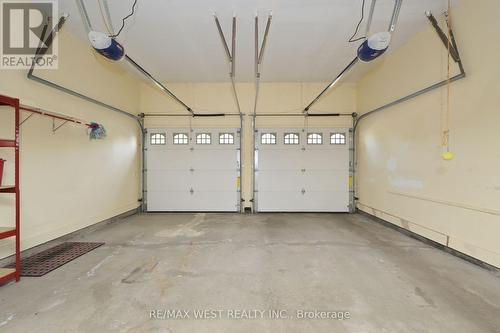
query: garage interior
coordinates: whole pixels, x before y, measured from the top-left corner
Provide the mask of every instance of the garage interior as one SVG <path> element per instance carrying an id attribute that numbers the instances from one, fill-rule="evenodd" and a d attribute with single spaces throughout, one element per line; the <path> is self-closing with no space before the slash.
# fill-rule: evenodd
<path id="1" fill-rule="evenodd" d="M 493 0 L 337 0 L 243 1 L 61 0 L 40 11 L 40 23 L 30 17 L 41 7 L 18 7 L 2 1 L 2 57 L 0 77 L 0 332 L 500 332 L 500 135 L 498 42 L 500 2 Z M 25 66 L 8 62 L 11 47 L 15 41 L 29 43 L 30 56 L 38 60 Z"/>

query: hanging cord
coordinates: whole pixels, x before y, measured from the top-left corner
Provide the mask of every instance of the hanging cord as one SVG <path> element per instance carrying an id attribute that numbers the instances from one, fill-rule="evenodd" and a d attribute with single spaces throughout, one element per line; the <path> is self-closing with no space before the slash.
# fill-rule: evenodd
<path id="1" fill-rule="evenodd" d="M 98 4 L 98 8 L 102 19 L 105 27 L 109 35 L 112 35 L 112 30 L 111 32 L 110 24 L 111 22 L 108 23 L 104 15 L 104 12 L 102 7 L 101 0 L 97 0 Z"/>
<path id="2" fill-rule="evenodd" d="M 447 28 L 448 26 L 447 33 L 448 37 L 447 48 L 448 52 L 447 57 L 447 105 L 444 124 L 443 135 L 443 145 L 446 149 L 446 152 L 450 152 L 450 129 L 451 107 L 451 47 L 451 17 L 450 13 L 451 5 L 451 0 L 448 0 L 448 12 L 445 14 L 446 18 Z"/>
<path id="3" fill-rule="evenodd" d="M 116 34 L 110 36 L 110 37 L 115 38 L 119 36 L 123 29 L 124 29 L 126 20 L 131 17 L 135 14 L 135 10 L 136 6 L 138 0 L 134 0 L 134 2 L 132 6 L 131 13 L 127 15 L 127 16 L 122 19 L 122 25 Z"/>
<path id="4" fill-rule="evenodd" d="M 361 17 L 356 27 L 354 34 L 349 38 L 348 42 L 351 43 L 366 39 L 366 36 L 361 37 L 354 39 L 353 39 L 357 34 L 359 30 L 360 26 L 364 19 L 364 13 L 365 1 L 367 0 L 363 0 L 362 2 L 361 11 Z"/>

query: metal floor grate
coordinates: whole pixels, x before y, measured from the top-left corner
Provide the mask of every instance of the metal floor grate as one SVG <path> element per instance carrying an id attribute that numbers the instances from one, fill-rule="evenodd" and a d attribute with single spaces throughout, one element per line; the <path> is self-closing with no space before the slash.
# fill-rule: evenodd
<path id="1" fill-rule="evenodd" d="M 91 251 L 104 244 L 105 243 L 75 242 L 66 242 L 26 258 L 21 259 L 21 276 L 38 277 L 42 276 L 77 258 Z M 14 263 L 5 267 L 11 268 L 15 267 Z"/>

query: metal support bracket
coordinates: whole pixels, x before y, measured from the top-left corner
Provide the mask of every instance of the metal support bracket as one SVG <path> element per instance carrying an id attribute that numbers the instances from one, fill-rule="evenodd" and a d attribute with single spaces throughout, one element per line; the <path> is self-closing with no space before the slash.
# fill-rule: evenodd
<path id="1" fill-rule="evenodd" d="M 174 100 L 179 104 L 185 108 L 191 115 L 195 115 L 195 114 L 191 107 L 190 107 L 181 100 L 171 91 L 164 85 L 155 78 L 146 70 L 141 66 L 134 60 L 129 56 L 125 55 L 124 59 L 137 70 L 141 73 L 153 83 L 161 90 Z"/>
<path id="2" fill-rule="evenodd" d="M 254 118 L 257 113 L 258 100 L 259 96 L 260 80 L 261 76 L 260 67 L 263 61 L 264 56 L 264 52 L 267 44 L 270 28 L 272 21 L 272 12 L 270 12 L 268 16 L 263 39 L 259 49 L 259 19 L 257 14 L 255 17 L 255 57 L 254 61 L 255 71 L 255 79 L 256 91 L 254 105 Z"/>
<path id="3" fill-rule="evenodd" d="M 231 83 L 232 91 L 240 121 L 240 133 L 243 128 L 243 118 L 244 114 L 242 112 L 240 103 L 236 87 L 235 79 L 236 75 L 236 46 L 237 24 L 237 20 L 236 15 L 233 15 L 232 22 L 231 50 L 230 50 L 224 34 L 219 20 L 215 12 L 214 14 L 214 18 L 217 29 L 227 58 L 230 69 L 229 75 Z M 243 177 L 243 172 L 239 171 L 239 183 L 240 185 L 239 190 L 240 202 L 244 202 L 244 199 L 242 199 L 242 184 L 244 184 Z M 241 151 L 242 153 L 242 139 L 240 134 L 239 145 L 239 149 L 238 158 L 241 163 L 243 157 Z M 205 117 L 208 116 L 225 116 L 225 114 L 203 115 L 196 114 L 195 116 Z M 243 212 L 243 206 L 245 205 L 239 204 L 240 212 Z"/>
<path id="4" fill-rule="evenodd" d="M 327 92 L 340 82 L 342 78 L 344 78 L 346 75 L 354 66 L 359 60 L 360 59 L 356 56 L 337 76 L 323 91 L 321 91 L 319 95 L 304 108 L 303 113 L 308 113 L 308 112 L 312 106 L 318 102 Z"/>
<path id="5" fill-rule="evenodd" d="M 447 28 L 449 32 L 450 38 L 445 34 L 439 25 L 436 19 L 430 11 L 426 12 L 426 16 L 434 28 L 439 37 L 447 50 L 449 48 L 450 55 L 454 61 L 454 62 L 458 64 L 461 73 L 465 73 L 464 67 L 461 59 L 460 54 L 458 47 L 453 30 L 450 24 L 447 11 L 445 12 L 446 22 Z"/>
<path id="6" fill-rule="evenodd" d="M 216 13 L 214 13 L 214 20 L 226 55 L 230 69 L 229 77 L 230 77 L 233 95 L 239 116 L 243 117 L 240 104 L 235 82 L 236 72 L 235 68 L 236 64 L 236 43 L 237 23 L 237 19 L 235 15 L 233 15 L 232 22 L 231 50 L 229 50 L 229 47 L 223 31 L 221 26 L 220 21 Z M 242 128 L 242 122 L 240 125 Z"/>
<path id="7" fill-rule="evenodd" d="M 255 87 L 255 94 L 254 107 L 252 117 L 252 143 L 253 147 L 252 162 L 252 199 L 249 201 L 253 203 L 253 211 L 257 211 L 256 198 L 257 191 L 256 184 L 256 171 L 258 171 L 258 167 L 256 164 L 257 145 L 256 147 L 256 122 L 258 101 L 260 90 L 260 81 L 261 77 L 260 66 L 263 62 L 264 52 L 268 41 L 268 37 L 272 20 L 272 12 L 269 12 L 263 39 L 259 50 L 259 18 L 257 13 L 255 16 L 255 41 L 254 39 L 255 47 L 254 53 Z"/>
<path id="8" fill-rule="evenodd" d="M 55 118 L 53 118 L 52 121 L 52 131 L 54 135 L 58 129 L 59 129 L 65 125 L 70 121 L 67 120 L 63 121 L 61 125 L 55 126 Z"/>
<path id="9" fill-rule="evenodd" d="M 225 52 L 226 55 L 229 62 L 230 63 L 232 63 L 233 59 L 230 51 L 224 34 L 218 18 L 216 14 L 217 13 L 214 13 L 214 17 L 215 23 L 219 33 Z M 232 75 L 232 73 L 229 74 Z"/>
<path id="10" fill-rule="evenodd" d="M 442 42 L 446 49 L 449 45 L 450 47 L 450 54 L 453 60 L 457 63 L 459 62 L 460 58 L 457 50 L 455 47 L 454 43 L 450 40 L 449 39 L 445 32 L 442 30 L 433 14 L 429 11 L 425 13 L 429 21 L 434 28 L 438 36 Z"/>
<path id="11" fill-rule="evenodd" d="M 31 113 L 31 114 L 27 116 L 24 120 L 21 121 L 19 125 L 20 127 L 27 121 L 32 117 L 36 114 L 35 113 Z"/>

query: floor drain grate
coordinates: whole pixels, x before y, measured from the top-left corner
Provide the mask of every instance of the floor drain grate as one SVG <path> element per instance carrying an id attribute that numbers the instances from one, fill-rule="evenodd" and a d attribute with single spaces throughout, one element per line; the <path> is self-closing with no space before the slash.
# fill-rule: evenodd
<path id="1" fill-rule="evenodd" d="M 104 244 L 105 243 L 77 242 L 66 242 L 21 260 L 21 276 L 40 277 L 79 257 L 91 251 Z M 13 268 L 15 264 L 12 264 L 5 267 Z"/>

